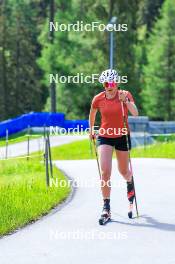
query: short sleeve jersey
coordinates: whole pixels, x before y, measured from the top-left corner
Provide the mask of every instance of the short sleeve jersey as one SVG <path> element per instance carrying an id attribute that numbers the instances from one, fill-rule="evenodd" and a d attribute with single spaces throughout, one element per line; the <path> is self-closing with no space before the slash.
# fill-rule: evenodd
<path id="1" fill-rule="evenodd" d="M 123 117 L 122 112 L 122 107 L 121 102 L 119 99 L 119 94 L 118 90 L 114 98 L 110 99 L 106 98 L 106 94 L 105 91 L 104 91 L 94 96 L 94 97 L 92 101 L 92 106 L 94 109 L 98 109 L 101 115 L 101 123 L 99 131 L 99 135 L 105 137 L 113 138 L 122 136 L 121 132 L 124 127 Z M 123 105 L 124 107 L 124 111 L 126 119 L 126 126 L 129 134 L 128 117 L 128 111 L 127 107 L 124 103 Z M 134 103 L 134 100 L 130 92 L 126 93 L 130 101 Z M 110 132 L 110 133 L 107 132 L 111 131 Z"/>

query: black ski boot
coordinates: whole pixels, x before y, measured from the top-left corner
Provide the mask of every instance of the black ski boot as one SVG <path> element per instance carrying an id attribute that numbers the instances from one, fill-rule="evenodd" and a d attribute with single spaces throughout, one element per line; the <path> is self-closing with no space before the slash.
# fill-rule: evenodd
<path id="1" fill-rule="evenodd" d="M 99 220 L 99 224 L 102 225 L 103 225 L 110 221 L 111 219 L 110 204 L 110 199 L 104 199 L 104 204 L 101 216 Z"/>
<path id="2" fill-rule="evenodd" d="M 134 187 L 133 176 L 131 182 L 127 182 L 127 195 L 129 203 L 129 208 L 128 217 L 131 218 L 132 218 L 133 214 L 132 212 L 133 210 L 133 203 L 135 198 L 135 194 Z"/>

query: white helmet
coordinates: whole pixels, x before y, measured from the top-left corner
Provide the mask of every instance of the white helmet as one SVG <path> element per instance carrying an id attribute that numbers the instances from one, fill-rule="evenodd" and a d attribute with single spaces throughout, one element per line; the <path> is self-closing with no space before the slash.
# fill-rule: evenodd
<path id="1" fill-rule="evenodd" d="M 108 82 L 113 82 L 111 81 L 117 82 L 118 78 L 118 74 L 116 70 L 108 69 L 104 71 L 103 71 L 100 76 L 99 78 L 99 82 L 101 83 Z"/>

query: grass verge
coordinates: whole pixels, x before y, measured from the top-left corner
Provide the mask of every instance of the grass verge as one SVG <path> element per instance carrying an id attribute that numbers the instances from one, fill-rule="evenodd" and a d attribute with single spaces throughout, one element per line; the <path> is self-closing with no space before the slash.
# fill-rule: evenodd
<path id="1" fill-rule="evenodd" d="M 88 139 L 84 139 L 86 140 L 77 141 L 67 144 L 61 145 L 63 146 L 53 147 L 52 150 L 52 155 L 53 159 L 65 160 L 84 159 L 88 159 L 95 158 L 94 152 L 94 150 L 92 156 L 91 153 L 90 143 Z M 132 157 L 138 157 L 159 158 L 175 158 L 175 142 L 168 142 L 164 143 L 158 142 L 157 143 L 152 145 L 146 146 L 146 148 L 142 147 L 132 149 L 131 154 Z M 94 149 L 92 144 L 92 150 Z"/>
<path id="2" fill-rule="evenodd" d="M 39 158 L 33 158 L 28 161 L 24 160 L 12 160 L 0 161 L 0 217 L 0 236 L 10 233 L 18 228 L 38 219 L 43 215 L 49 212 L 50 209 L 54 207 L 59 203 L 66 199 L 70 192 L 70 188 L 67 183 L 67 187 L 58 188 L 53 186 L 53 187 L 46 188 L 45 175 L 45 169 Z M 64 175 L 54 166 L 54 179 L 63 180 L 67 181 Z"/>

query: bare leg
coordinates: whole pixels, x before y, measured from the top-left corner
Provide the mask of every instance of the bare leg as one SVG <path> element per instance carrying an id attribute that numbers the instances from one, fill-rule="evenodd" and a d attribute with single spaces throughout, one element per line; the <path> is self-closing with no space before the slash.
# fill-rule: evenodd
<path id="1" fill-rule="evenodd" d="M 116 150 L 116 154 L 118 163 L 118 168 L 120 173 L 124 178 L 127 182 L 127 194 L 128 200 L 130 204 L 129 207 L 129 212 L 131 213 L 128 213 L 129 218 L 132 218 L 132 212 L 131 214 L 133 207 L 133 202 L 135 195 L 135 193 L 132 178 L 132 172 L 129 167 L 129 155 L 128 151 L 120 151 Z"/>
<path id="2" fill-rule="evenodd" d="M 112 159 L 113 147 L 108 145 L 103 144 L 105 145 L 100 145 L 98 148 L 99 158 L 101 170 L 102 180 L 102 185 L 101 187 L 103 199 L 109 199 L 110 197 L 110 181 L 112 166 Z"/>
<path id="3" fill-rule="evenodd" d="M 120 173 L 124 178 L 126 181 L 131 182 L 132 178 L 132 173 L 129 167 L 129 156 L 128 151 L 122 151 L 116 150 L 116 155 L 118 163 L 118 169 Z"/>

